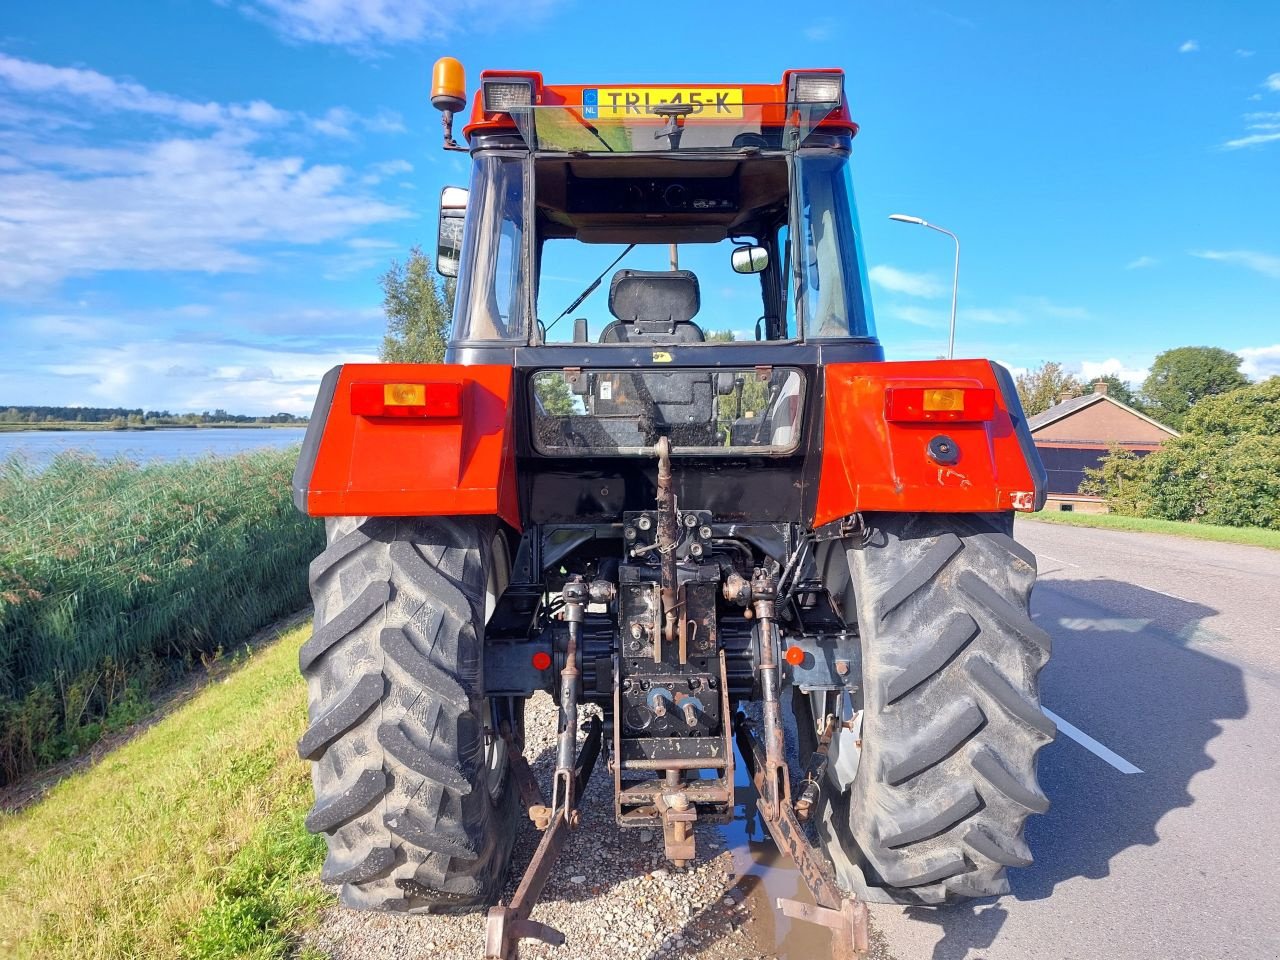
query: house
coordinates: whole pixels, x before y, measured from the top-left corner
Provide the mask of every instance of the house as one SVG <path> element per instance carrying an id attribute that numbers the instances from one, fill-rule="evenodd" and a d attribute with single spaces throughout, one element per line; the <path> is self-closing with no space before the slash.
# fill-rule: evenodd
<path id="1" fill-rule="evenodd" d="M 1178 432 L 1108 395 L 1105 381 L 1093 384 L 1093 392 L 1082 396 L 1063 395 L 1058 404 L 1028 419 L 1028 427 L 1048 474 L 1048 500 L 1044 509 L 1087 512 L 1106 512 L 1107 508 L 1102 499 L 1079 494 L 1079 488 L 1086 468 L 1096 467 L 1117 445 L 1142 457 L 1158 449 L 1169 438 L 1179 436 Z"/>

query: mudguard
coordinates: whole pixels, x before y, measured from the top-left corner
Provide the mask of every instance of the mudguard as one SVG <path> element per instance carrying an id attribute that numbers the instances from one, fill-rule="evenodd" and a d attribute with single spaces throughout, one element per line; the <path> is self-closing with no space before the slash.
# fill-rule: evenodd
<path id="1" fill-rule="evenodd" d="M 826 366 L 823 408 L 823 446 L 815 514 L 811 524 L 815 528 L 858 512 L 968 512 L 1033 511 L 1042 508 L 1046 495 L 1046 474 L 1035 448 L 1009 371 L 987 360 L 927 361 L 833 364 Z M 995 403 L 988 418 L 959 421 L 905 422 L 888 418 L 891 391 L 921 389 L 993 390 Z M 950 455 L 939 458 L 929 447 L 935 440 Z"/>
<path id="2" fill-rule="evenodd" d="M 293 479 L 294 504 L 309 516 L 427 516 L 484 515 L 500 517 L 517 530 L 521 528 L 517 502 L 511 396 L 513 371 L 510 366 L 434 364 L 350 364 L 332 368 L 323 380 Z M 459 384 L 457 409 L 423 415 L 368 415 L 352 411 L 357 386 L 367 391 L 370 384 Z"/>

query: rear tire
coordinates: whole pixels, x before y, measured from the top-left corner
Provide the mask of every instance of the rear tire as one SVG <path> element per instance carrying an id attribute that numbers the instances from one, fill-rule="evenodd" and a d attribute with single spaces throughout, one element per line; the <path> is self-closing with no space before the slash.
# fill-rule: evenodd
<path id="1" fill-rule="evenodd" d="M 819 835 L 843 882 L 862 898 L 875 902 L 936 904 L 1008 893 L 1007 868 L 1032 863 L 1023 835 L 1024 819 L 1049 807 L 1036 779 L 1036 753 L 1055 736 L 1055 726 L 1040 710 L 1038 674 L 1050 655 L 1050 637 L 1029 619 L 1029 601 L 1036 575 L 1035 556 L 1012 539 L 1010 516 L 889 514 L 869 516 L 866 541 L 845 545 L 850 579 L 843 606 L 847 617 L 856 609 L 862 650 L 862 710 L 860 730 L 841 733 L 828 773 L 837 781 L 827 788 L 819 815 Z"/>
<path id="2" fill-rule="evenodd" d="M 481 691 L 482 649 L 487 607 L 505 585 L 509 569 L 505 541 L 494 521 L 438 518 L 338 518 L 327 521 L 328 547 L 311 565 L 310 578 L 315 610 L 314 633 L 300 651 L 300 667 L 307 680 L 309 725 L 298 746 L 300 756 L 311 761 L 316 802 L 306 820 L 309 830 L 327 835 L 328 852 L 321 879 L 341 886 L 341 901 L 349 907 L 411 912 L 455 912 L 485 907 L 496 901 L 503 883 L 517 825 L 517 793 L 506 771 L 504 742 L 485 736 L 495 725 Z"/>

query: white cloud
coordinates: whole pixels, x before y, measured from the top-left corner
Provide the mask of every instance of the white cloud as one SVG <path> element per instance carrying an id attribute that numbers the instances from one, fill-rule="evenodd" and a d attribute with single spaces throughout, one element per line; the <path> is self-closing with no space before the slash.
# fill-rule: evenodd
<path id="1" fill-rule="evenodd" d="M 1255 51 L 1241 48 L 1235 50 L 1235 56 L 1242 58 L 1248 58 L 1254 56 Z"/>
<path id="2" fill-rule="evenodd" d="M 398 159 L 371 164 L 367 169 L 367 172 L 361 177 L 361 183 L 368 185 L 376 185 L 388 178 L 411 173 L 415 167 L 409 162 L 402 159 Z"/>
<path id="3" fill-rule="evenodd" d="M 48 65 L 0 54 L 0 82 L 19 92 L 37 95 L 70 98 L 91 103 L 103 109 L 146 114 L 178 121 L 191 126 L 221 126 L 245 124 L 272 126 L 288 122 L 290 115 L 261 100 L 229 105 L 212 102 L 202 103 L 152 91 L 137 82 L 117 80 L 92 70 Z"/>
<path id="4" fill-rule="evenodd" d="M 1149 268 L 1159 263 L 1159 259 L 1146 255 L 1142 255 L 1131 261 L 1126 265 L 1125 269 L 1130 270 Z"/>
<path id="5" fill-rule="evenodd" d="M 1253 134 L 1227 141 L 1222 145 L 1226 149 L 1237 149 L 1256 146 L 1277 141 L 1280 141 L 1280 132 Z"/>
<path id="6" fill-rule="evenodd" d="M 386 320 L 376 306 L 351 308 L 258 301 L 218 307 L 195 303 L 115 315 L 88 307 L 65 312 L 16 317 L 6 328 L 7 342 L 19 349 L 0 352 L 0 381 L 6 392 L 32 402 L 138 407 L 186 412 L 220 407 L 240 413 L 267 414 L 283 410 L 300 414 L 309 411 L 322 373 L 339 362 L 372 362 Z"/>
<path id="7" fill-rule="evenodd" d="M 1280 92 L 1280 72 L 1269 74 L 1262 85 L 1268 90 L 1274 92 Z"/>
<path id="8" fill-rule="evenodd" d="M 526 21 L 541 17 L 560 0 L 358 0 L 246 0 L 237 7 L 249 16 L 264 21 L 288 40 L 334 44 L 362 49 L 381 44 L 391 45 L 441 38 L 477 24 L 489 29 L 512 20 Z"/>
<path id="9" fill-rule="evenodd" d="M 1274 376 L 1280 376 L 1280 343 L 1269 346 L 1261 347 L 1248 347 L 1233 351 L 1244 359 L 1240 369 L 1248 376 L 1254 379 L 1264 379 Z"/>
<path id="10" fill-rule="evenodd" d="M 893 304 L 878 310 L 878 313 L 891 319 L 901 321 L 910 325 L 933 329 L 944 329 L 948 327 L 950 314 L 948 310 L 928 308 L 904 304 Z"/>
<path id="11" fill-rule="evenodd" d="M 373 353 L 307 353 L 263 347 L 241 347 L 218 351 L 211 359 L 209 345 L 142 340 L 113 346 L 88 349 L 69 361 L 50 364 L 13 379 L 24 396 L 50 395 L 48 384 L 73 380 L 82 394 L 77 403 L 159 409 L 185 412 L 220 408 L 258 415 L 279 412 L 302 414 L 311 411 L 320 379 L 326 370 L 339 363 L 377 361 Z"/>
<path id="12" fill-rule="evenodd" d="M 1238 149 L 1280 140 L 1280 112 L 1252 112 L 1244 115 L 1247 134 L 1246 136 L 1227 141 L 1223 145 L 1223 149 Z"/>
<path id="13" fill-rule="evenodd" d="M 1240 265 L 1265 276 L 1280 279 L 1280 257 L 1255 251 L 1241 250 L 1225 251 L 1203 250 L 1201 251 L 1191 251 L 1191 255 L 1203 259 Z"/>
<path id="14" fill-rule="evenodd" d="M 0 172 L 0 260 L 7 265 L 0 273 L 0 289 L 13 293 L 54 284 L 70 274 L 107 270 L 187 270 L 211 273 L 255 269 L 261 245 L 280 243 L 311 245 L 345 236 L 367 226 L 409 216 L 407 211 L 351 191 L 348 170 L 338 165 L 307 164 L 300 156 L 262 157 L 234 138 L 216 136 L 204 139 L 181 139 L 97 149 L 83 156 L 76 150 L 60 150 L 57 162 Z M 17 142 L 14 155 L 41 156 L 39 146 Z"/>
<path id="15" fill-rule="evenodd" d="M 815 22 L 804 28 L 803 35 L 808 42 L 819 43 L 829 40 L 835 35 L 835 23 L 829 17 Z"/>
<path id="16" fill-rule="evenodd" d="M 63 112 L 82 115 L 107 110 L 127 111 L 150 118 L 162 131 L 135 134 L 159 139 L 125 139 L 97 130 L 89 146 L 78 128 L 26 124 L 20 114 L 0 114 L 0 212 L 0 295 L 23 296 L 48 288 L 70 275 L 109 270 L 187 270 L 211 273 L 255 269 L 273 244 L 313 245 L 345 238 L 369 226 L 411 216 L 410 212 L 366 195 L 347 168 L 277 153 L 280 137 L 261 138 L 262 128 L 304 119 L 257 100 L 241 106 L 174 98 L 88 69 L 55 67 L 0 55 L 0 83 Z M 349 126 L 369 124 L 346 110 L 341 117 Z"/>
<path id="17" fill-rule="evenodd" d="M 1193 39 L 1190 39 L 1181 44 L 1178 49 L 1178 52 L 1184 54 L 1196 52 L 1200 49 L 1198 41 Z"/>
<path id="18" fill-rule="evenodd" d="M 57 66 L 20 59 L 0 53 L 0 85 L 39 100 L 73 104 L 80 109 L 89 103 L 99 110 L 143 115 L 195 128 L 219 128 L 249 133 L 299 122 L 309 129 L 328 136 L 351 138 L 356 129 L 379 134 L 403 133 L 406 129 L 401 115 L 385 108 L 365 117 L 345 107 L 333 107 L 317 119 L 278 108 L 261 99 L 239 104 L 225 104 L 213 101 L 200 102 L 151 90 L 138 82 L 117 79 L 87 68 Z M 92 126 L 83 120 L 0 102 L 0 124 L 11 126 L 73 127 L 86 128 Z"/>
<path id="19" fill-rule="evenodd" d="M 886 290 L 911 296 L 929 299 L 938 298 L 949 292 L 950 287 L 931 275 L 907 272 L 888 265 L 877 265 L 870 268 L 868 272 L 869 278 L 873 284 Z"/>
<path id="20" fill-rule="evenodd" d="M 357 129 L 377 133 L 404 133 L 406 128 L 400 115 L 392 111 L 383 110 L 370 117 L 364 117 L 345 107 L 329 108 L 321 117 L 308 119 L 308 126 L 317 132 L 330 136 L 346 139 L 351 139 L 355 137 Z"/>
<path id="21" fill-rule="evenodd" d="M 1130 386 L 1140 385 L 1145 379 L 1148 373 L 1148 368 L 1128 367 L 1118 359 L 1110 358 L 1102 362 L 1084 361 L 1080 362 L 1080 372 L 1083 379 L 1090 382 L 1107 375 L 1115 376 Z"/>

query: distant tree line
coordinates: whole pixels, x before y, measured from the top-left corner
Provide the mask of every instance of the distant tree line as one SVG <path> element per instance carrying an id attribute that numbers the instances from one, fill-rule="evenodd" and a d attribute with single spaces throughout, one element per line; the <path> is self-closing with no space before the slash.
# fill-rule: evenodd
<path id="1" fill-rule="evenodd" d="M 167 410 L 145 410 L 141 408 L 107 408 L 68 406 L 43 406 L 21 405 L 0 409 L 0 423 L 53 423 L 57 422 L 104 423 L 115 425 L 189 425 L 219 423 L 307 423 L 307 418 L 282 412 L 267 416 L 250 416 L 230 413 L 220 408 L 210 412 L 174 414 Z"/>

